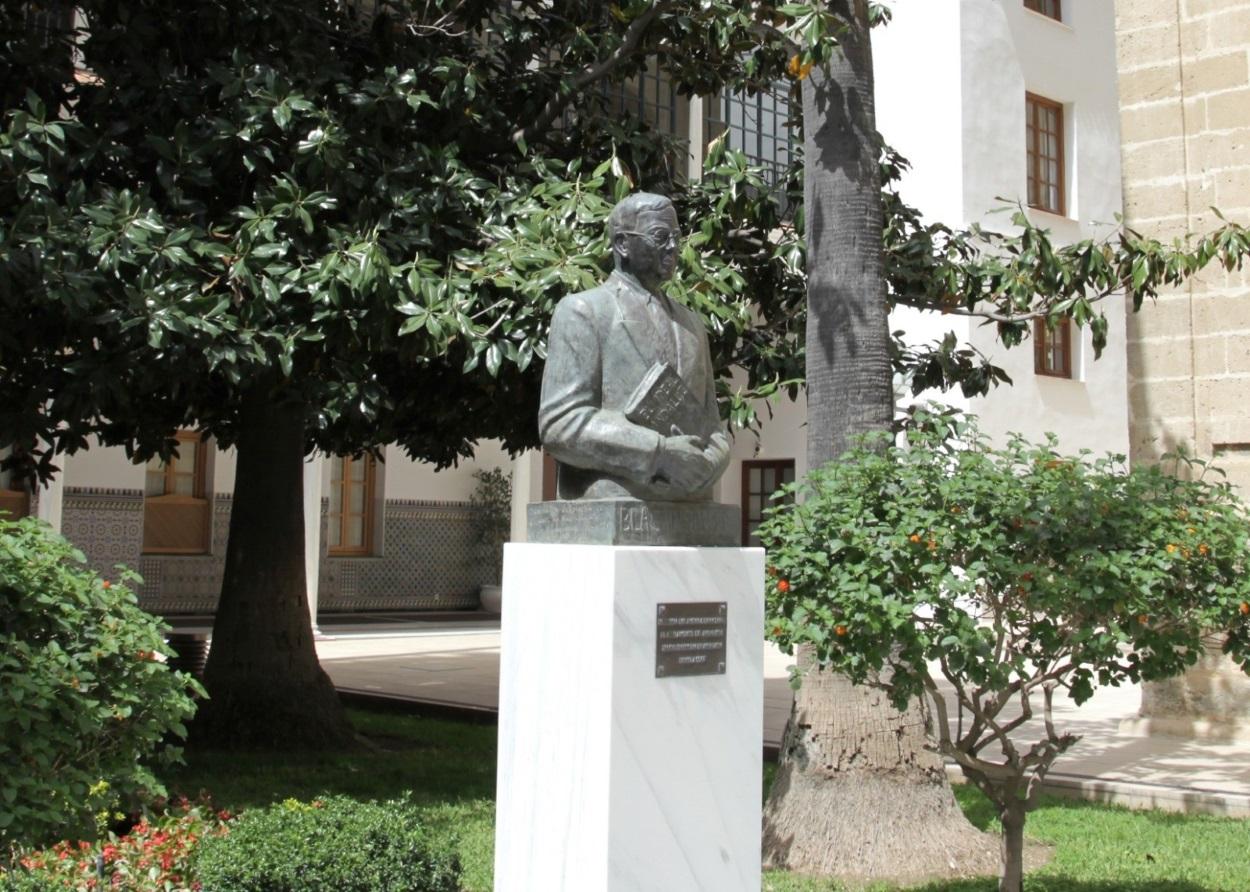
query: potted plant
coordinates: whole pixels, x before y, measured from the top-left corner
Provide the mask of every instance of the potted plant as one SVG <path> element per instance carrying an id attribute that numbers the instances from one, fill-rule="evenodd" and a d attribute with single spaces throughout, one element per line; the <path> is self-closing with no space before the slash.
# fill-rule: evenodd
<path id="1" fill-rule="evenodd" d="M 497 613 L 501 611 L 502 592 L 500 582 L 502 576 L 503 546 L 510 538 L 511 524 L 511 479 L 500 467 L 487 470 L 474 470 L 473 475 L 478 483 L 469 501 L 473 508 L 474 537 L 482 564 L 489 568 L 489 578 L 492 582 L 480 585 L 481 608 L 488 612 Z"/>

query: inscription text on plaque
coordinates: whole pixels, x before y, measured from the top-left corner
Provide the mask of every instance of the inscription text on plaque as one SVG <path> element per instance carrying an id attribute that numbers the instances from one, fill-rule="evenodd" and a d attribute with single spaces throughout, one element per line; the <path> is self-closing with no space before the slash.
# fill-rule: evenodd
<path id="1" fill-rule="evenodd" d="M 681 676 L 725 674 L 727 643 L 727 602 L 694 602 L 690 603 L 662 603 L 657 605 L 656 646 L 656 667 L 655 674 L 657 678 Z"/>

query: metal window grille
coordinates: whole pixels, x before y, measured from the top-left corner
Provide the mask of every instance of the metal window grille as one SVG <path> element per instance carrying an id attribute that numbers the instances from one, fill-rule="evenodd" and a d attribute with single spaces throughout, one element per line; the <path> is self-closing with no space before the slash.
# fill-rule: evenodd
<path id="1" fill-rule="evenodd" d="M 793 154 L 794 134 L 790 121 L 790 102 L 788 85 L 778 84 L 771 89 L 752 95 L 726 92 L 705 104 L 704 132 L 708 142 L 725 134 L 727 147 L 744 153 L 751 162 L 765 169 L 765 177 L 771 186 L 778 186 Z"/>
<path id="2" fill-rule="evenodd" d="M 30 2 L 25 5 L 25 25 L 39 37 L 43 46 L 52 46 L 71 32 L 74 26 L 74 7 L 72 3 L 55 0 L 44 0 L 44 2 Z"/>
<path id="3" fill-rule="evenodd" d="M 679 134 L 679 105 L 676 90 L 659 69 L 657 60 L 653 57 L 648 60 L 646 68 L 637 75 L 617 85 L 610 85 L 605 88 L 610 108 L 615 114 L 633 114 L 653 128 L 664 133 Z"/>

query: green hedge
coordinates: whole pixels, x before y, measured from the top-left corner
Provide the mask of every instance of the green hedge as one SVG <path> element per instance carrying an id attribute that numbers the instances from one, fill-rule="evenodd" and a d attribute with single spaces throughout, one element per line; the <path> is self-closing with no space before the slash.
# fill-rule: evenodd
<path id="1" fill-rule="evenodd" d="M 169 655 L 160 621 L 142 611 L 125 582 L 139 578 L 124 570 L 114 580 L 103 580 L 85 567 L 85 557 L 38 520 L 25 519 L 15 522 L 0 520 L 0 767 L 0 854 L 12 846 L 47 844 L 57 839 L 89 837 L 121 799 L 141 792 L 161 789 L 150 768 L 177 758 L 177 750 L 167 745 L 168 735 L 185 736 L 183 722 L 195 712 L 192 694 L 203 691 L 190 676 L 171 671 L 159 657 Z"/>
<path id="2" fill-rule="evenodd" d="M 434 840 L 420 822 L 415 808 L 405 800 L 365 804 L 346 797 L 329 797 L 306 805 L 292 800 L 264 809 L 245 812 L 224 836 L 202 840 L 193 869 L 205 892 L 458 892 L 461 865 L 448 840 Z"/>

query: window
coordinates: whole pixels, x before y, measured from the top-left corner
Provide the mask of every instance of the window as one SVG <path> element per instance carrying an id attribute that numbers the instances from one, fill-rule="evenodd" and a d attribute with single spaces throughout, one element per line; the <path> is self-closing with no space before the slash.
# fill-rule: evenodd
<path id="1" fill-rule="evenodd" d="M 1062 104 L 1028 93 L 1026 97 L 1026 134 L 1028 189 L 1028 203 L 1031 207 L 1059 215 L 1065 215 L 1064 152 L 1064 116 Z"/>
<path id="2" fill-rule="evenodd" d="M 369 453 L 358 457 L 344 456 L 333 458 L 332 464 L 328 522 L 328 553 L 335 556 L 367 555 L 373 552 L 373 510 L 376 473 L 375 460 Z"/>
<path id="3" fill-rule="evenodd" d="M 650 57 L 644 70 L 621 84 L 605 87 L 610 109 L 617 114 L 633 114 L 657 131 L 675 135 L 683 135 L 686 131 L 684 120 L 685 103 L 679 103 L 676 90 L 666 76 L 660 72 L 657 58 Z"/>
<path id="4" fill-rule="evenodd" d="M 704 129 L 705 141 L 710 142 L 724 134 L 728 148 L 743 152 L 751 163 L 765 168 L 767 180 L 774 186 L 778 184 L 784 171 L 789 165 L 793 149 L 793 132 L 790 122 L 789 86 L 779 83 L 772 89 L 750 96 L 744 93 L 726 93 L 707 102 Z"/>
<path id="5" fill-rule="evenodd" d="M 196 431 L 183 430 L 176 433 L 177 455 L 164 462 L 157 456 L 148 461 L 146 468 L 144 501 L 143 551 L 147 553 L 168 554 L 208 554 L 210 549 L 211 516 L 206 475 L 209 446 Z"/>
<path id="6" fill-rule="evenodd" d="M 1066 319 L 1060 319 L 1052 330 L 1045 319 L 1036 319 L 1034 329 L 1035 351 L 1035 374 L 1063 378 L 1073 378 L 1071 323 Z"/>
<path id="7" fill-rule="evenodd" d="M 30 497 L 29 492 L 15 476 L 11 470 L 0 470 L 0 518 L 7 520 L 13 520 L 28 515 L 30 507 Z M 11 448 L 0 449 L 0 462 L 12 454 Z"/>
<path id="8" fill-rule="evenodd" d="M 1044 16 L 1060 21 L 1062 20 L 1061 9 L 1061 0 L 1024 0 L 1024 4 L 1025 8 L 1036 12 Z"/>
<path id="9" fill-rule="evenodd" d="M 742 463 L 742 547 L 760 546 L 756 531 L 763 518 L 763 512 L 771 503 L 776 492 L 782 485 L 795 482 L 795 465 L 792 459 L 775 460 L 747 460 Z"/>
<path id="10" fill-rule="evenodd" d="M 29 2 L 25 4 L 24 15 L 26 26 L 35 33 L 41 35 L 44 46 L 51 47 L 69 35 L 74 26 L 74 7 L 72 3 L 61 0 L 44 0 L 44 2 Z"/>

